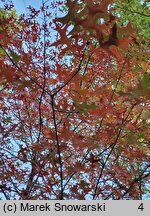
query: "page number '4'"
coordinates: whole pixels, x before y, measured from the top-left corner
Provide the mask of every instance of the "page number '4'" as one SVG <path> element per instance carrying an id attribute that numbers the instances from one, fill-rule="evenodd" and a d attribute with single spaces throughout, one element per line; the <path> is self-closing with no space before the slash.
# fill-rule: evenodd
<path id="1" fill-rule="evenodd" d="M 138 208 L 139 210 L 143 211 L 144 209 L 143 203 L 141 203 Z"/>

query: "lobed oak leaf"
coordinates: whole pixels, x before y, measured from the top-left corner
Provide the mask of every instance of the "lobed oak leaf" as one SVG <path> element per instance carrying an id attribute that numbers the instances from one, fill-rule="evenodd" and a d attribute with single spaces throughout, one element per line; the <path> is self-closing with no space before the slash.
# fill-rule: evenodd
<path id="1" fill-rule="evenodd" d="M 108 6 L 114 2 L 114 0 L 102 0 L 100 4 L 100 9 L 105 12 L 108 10 Z"/>
<path id="2" fill-rule="evenodd" d="M 15 128 L 19 125 L 15 124 L 13 125 L 9 128 L 8 129 L 4 134 L 3 132 L 3 138 L 4 138 L 8 137 L 11 132 L 15 131 Z"/>
<path id="3" fill-rule="evenodd" d="M 66 3 L 67 9 L 68 7 L 68 12 L 64 17 L 60 17 L 55 19 L 55 22 L 59 22 L 63 24 L 64 25 L 68 23 L 74 19 L 76 15 L 76 11 L 75 11 L 78 0 L 74 0 L 74 1 L 67 0 Z"/>
<path id="4" fill-rule="evenodd" d="M 132 34 L 133 32 L 134 34 L 134 30 L 135 30 L 129 21 L 126 26 L 119 28 L 118 29 L 118 35 L 121 37 L 119 38 L 123 37 L 122 38 L 125 36 L 128 36 Z"/>
<path id="5" fill-rule="evenodd" d="M 0 72 L 3 78 L 4 76 L 8 82 L 12 83 L 13 82 L 14 74 L 13 70 L 7 65 L 3 65 L 5 64 L 1 65 L 0 66 Z"/>
<path id="6" fill-rule="evenodd" d="M 109 49 L 111 52 L 115 57 L 115 58 L 119 60 L 122 59 L 122 56 L 119 50 L 119 48 L 114 45 L 111 45 L 109 48 Z"/>
<path id="7" fill-rule="evenodd" d="M 68 30 L 67 32 L 69 25 L 70 24 L 66 24 L 66 25 L 62 27 L 62 26 L 59 25 L 61 24 L 55 23 L 56 27 L 55 29 L 59 34 L 60 39 L 59 39 L 50 45 L 52 46 L 56 46 L 57 47 L 59 45 L 64 45 L 62 44 L 70 45 L 70 38 L 68 36 Z"/>
<path id="8" fill-rule="evenodd" d="M 126 37 L 117 39 L 119 40 L 119 45 L 125 49 L 128 49 L 128 46 L 131 41 L 131 40 L 128 36 Z"/>
<path id="9" fill-rule="evenodd" d="M 42 152 L 46 147 L 39 144 L 40 143 L 35 143 L 32 145 L 32 149 L 37 152 Z"/>

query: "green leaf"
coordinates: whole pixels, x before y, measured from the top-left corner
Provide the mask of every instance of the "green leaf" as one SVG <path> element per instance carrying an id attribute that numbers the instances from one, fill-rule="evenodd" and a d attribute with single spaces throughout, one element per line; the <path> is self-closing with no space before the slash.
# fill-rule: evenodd
<path id="1" fill-rule="evenodd" d="M 150 86 L 150 74 L 146 74 L 145 76 L 144 74 L 143 80 L 142 78 L 141 84 L 144 90 L 147 90 Z"/>
<path id="2" fill-rule="evenodd" d="M 135 143 L 135 137 L 133 132 L 130 132 L 127 137 L 127 138 L 128 143 L 132 144 L 130 143 Z"/>
<path id="3" fill-rule="evenodd" d="M 84 107 L 86 109 L 94 109 L 98 107 L 94 104 L 96 103 L 89 104 L 86 104 L 85 102 Z"/>
<path id="4" fill-rule="evenodd" d="M 6 55 L 3 49 L 1 47 L 0 49 L 0 59 L 4 58 L 2 57 Z"/>
<path id="5" fill-rule="evenodd" d="M 20 56 L 16 53 L 13 51 L 11 51 L 11 54 L 10 54 L 12 58 L 13 61 L 17 64 L 19 60 Z"/>
<path id="6" fill-rule="evenodd" d="M 81 179 L 80 184 L 82 188 L 83 189 L 88 186 L 87 182 L 83 180 L 82 181 Z"/>
<path id="7" fill-rule="evenodd" d="M 7 123 L 12 123 L 12 121 L 11 117 L 6 117 L 8 118 L 3 118 L 3 120 Z"/>
<path id="8" fill-rule="evenodd" d="M 86 102 L 74 101 L 74 105 L 75 104 L 77 109 L 85 115 L 88 116 L 88 110 L 91 109 L 95 109 L 98 107 L 94 104 L 96 103 L 88 104 Z"/>

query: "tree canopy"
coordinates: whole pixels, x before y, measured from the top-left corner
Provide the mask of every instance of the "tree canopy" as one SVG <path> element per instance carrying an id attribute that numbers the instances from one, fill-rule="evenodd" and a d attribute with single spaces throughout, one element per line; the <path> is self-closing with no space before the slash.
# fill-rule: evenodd
<path id="1" fill-rule="evenodd" d="M 84 0 L 48 1 L 42 0 L 41 8 L 37 9 L 29 5 L 26 14 L 17 15 L 12 2 L 4 2 L 4 6 L 0 13 L 0 137 L 1 141 L 0 148 L 0 199 L 94 199 L 138 199 L 149 198 L 148 183 L 150 179 L 150 81 L 148 36 L 149 38 L 149 1 Z"/>

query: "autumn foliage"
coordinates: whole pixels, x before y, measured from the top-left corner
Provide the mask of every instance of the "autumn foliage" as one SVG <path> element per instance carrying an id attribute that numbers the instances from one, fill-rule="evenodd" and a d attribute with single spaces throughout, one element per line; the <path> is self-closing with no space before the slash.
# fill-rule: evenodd
<path id="1" fill-rule="evenodd" d="M 17 15 L 12 5 L 5 4 L 5 9 L 0 11 L 0 134 L 0 193 L 1 199 L 141 199 L 143 194 L 147 194 L 150 169 L 150 86 L 150 76 L 148 64 L 148 51 L 146 38 L 140 35 L 135 27 L 129 22 L 121 25 L 119 16 L 114 13 L 116 3 L 112 0 L 71 0 L 50 2 L 43 2 L 39 10 L 29 6 L 27 15 Z"/>

